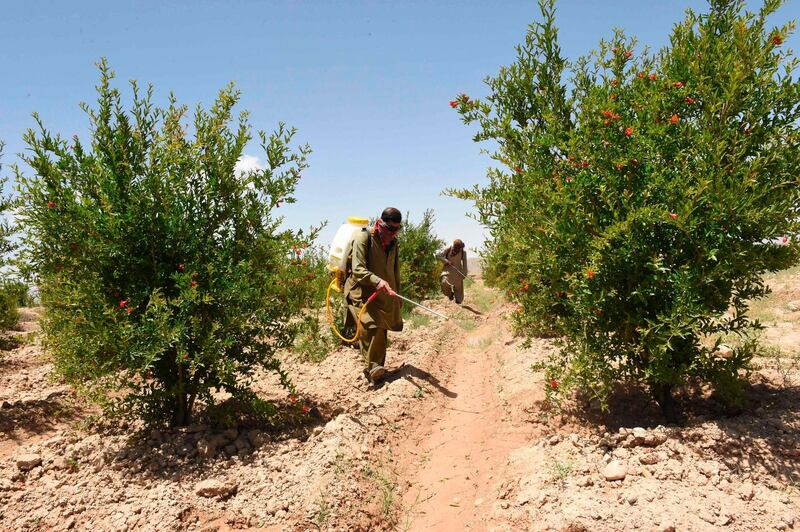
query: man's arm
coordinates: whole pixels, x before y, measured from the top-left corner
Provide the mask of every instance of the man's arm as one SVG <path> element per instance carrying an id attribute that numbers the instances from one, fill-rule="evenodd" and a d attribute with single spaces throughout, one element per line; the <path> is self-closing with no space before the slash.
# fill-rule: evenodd
<path id="1" fill-rule="evenodd" d="M 436 255 L 436 258 L 443 262 L 447 264 L 450 264 L 450 260 L 446 258 L 449 252 L 451 248 L 447 247 Z"/>
<path id="2" fill-rule="evenodd" d="M 369 270 L 367 263 L 368 247 L 370 244 L 370 238 L 366 231 L 355 234 L 353 242 L 351 267 L 354 280 L 359 284 L 365 286 L 376 287 L 381 279 Z"/>
<path id="3" fill-rule="evenodd" d="M 462 250 L 462 271 L 466 277 L 468 275 L 467 256 L 466 250 Z"/>

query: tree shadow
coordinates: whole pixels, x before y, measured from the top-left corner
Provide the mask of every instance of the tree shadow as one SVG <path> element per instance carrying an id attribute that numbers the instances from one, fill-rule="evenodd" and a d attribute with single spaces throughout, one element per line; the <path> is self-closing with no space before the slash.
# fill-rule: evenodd
<path id="1" fill-rule="evenodd" d="M 388 371 L 383 380 L 377 388 L 384 383 L 390 383 L 402 378 L 410 382 L 421 389 L 419 385 L 415 380 L 423 381 L 429 384 L 435 388 L 441 393 L 449 398 L 456 398 L 458 394 L 450 390 L 441 384 L 439 380 L 428 372 L 417 367 L 411 364 L 402 364 L 399 368 Z"/>
<path id="2" fill-rule="evenodd" d="M 741 407 L 733 407 L 707 387 L 696 383 L 684 387 L 675 394 L 682 411 L 682 421 L 679 426 L 668 427 L 671 436 L 697 451 L 698 455 L 718 460 L 734 472 L 760 471 L 789 484 L 800 484 L 800 386 L 778 387 L 765 378 L 749 382 L 744 388 L 745 404 Z M 625 387 L 619 386 L 611 395 L 608 412 L 603 412 L 595 405 L 580 399 L 564 410 L 565 415 L 581 425 L 614 433 L 623 427 L 628 428 L 638 427 L 649 428 L 667 424 L 660 409 L 644 387 L 631 386 Z"/>
<path id="3" fill-rule="evenodd" d="M 303 413 L 296 403 L 287 402 L 275 403 L 281 422 L 272 422 L 246 415 L 227 425 L 215 422 L 203 416 L 203 412 L 198 413 L 198 423 L 186 427 L 142 429 L 134 435 L 107 460 L 118 464 L 121 468 L 143 477 L 181 481 L 186 475 L 207 472 L 212 464 L 221 463 L 234 458 L 246 465 L 261 459 L 259 451 L 279 448 L 288 440 L 306 441 L 316 428 L 325 425 L 336 410 L 328 403 L 308 403 L 308 413 Z"/>
<path id="4" fill-rule="evenodd" d="M 0 407 L 0 431 L 7 439 L 17 440 L 17 433 L 32 434 L 41 434 L 53 430 L 58 426 L 66 422 L 74 421 L 81 416 L 82 411 L 67 391 L 51 392 L 45 399 L 34 399 L 11 402 L 3 401 Z"/>

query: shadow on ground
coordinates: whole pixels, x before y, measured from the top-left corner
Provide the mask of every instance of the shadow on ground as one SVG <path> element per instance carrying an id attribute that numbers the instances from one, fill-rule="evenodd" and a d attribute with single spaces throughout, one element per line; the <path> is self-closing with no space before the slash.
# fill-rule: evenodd
<path id="1" fill-rule="evenodd" d="M 444 395 L 450 398 L 456 398 L 458 394 L 450 390 L 441 384 L 439 380 L 428 372 L 417 367 L 411 364 L 405 364 L 396 369 L 388 371 L 386 376 L 383 382 L 393 382 L 401 378 L 405 379 L 421 389 L 419 385 L 416 381 L 423 381 L 431 385 Z M 382 386 L 382 382 L 378 387 Z"/>
<path id="2" fill-rule="evenodd" d="M 10 402 L 4 400 L 0 406 L 0 432 L 8 439 L 16 440 L 18 434 L 41 434 L 49 431 L 66 422 L 77 420 L 83 412 L 70 392 L 62 391 L 50 393 L 45 399 L 35 399 Z"/>
<path id="3" fill-rule="evenodd" d="M 114 455 L 106 457 L 106 461 L 116 463 L 121 467 L 141 476 L 178 481 L 188 474 L 204 472 L 214 463 L 223 463 L 235 457 L 243 464 L 253 463 L 258 457 L 256 451 L 278 447 L 286 440 L 293 439 L 306 441 L 314 429 L 327 423 L 334 410 L 331 405 L 319 403 L 309 405 L 309 411 L 305 414 L 296 403 L 286 402 L 274 404 L 278 410 L 277 421 L 270 422 L 247 417 L 226 425 L 211 421 L 199 412 L 198 423 L 186 427 L 145 429 L 135 434 Z"/>
<path id="4" fill-rule="evenodd" d="M 687 386 L 675 394 L 682 412 L 681 426 L 672 426 L 669 430 L 686 445 L 697 449 L 699 456 L 711 453 L 733 471 L 760 469 L 789 484 L 798 485 L 800 479 L 800 386 L 779 387 L 767 379 L 755 376 L 744 388 L 745 402 L 743 407 L 732 407 L 706 387 L 698 385 Z M 649 428 L 667 424 L 658 406 L 643 387 L 618 387 L 610 398 L 608 411 L 604 412 L 595 404 L 580 399 L 562 413 L 567 422 L 589 430 L 615 432 L 622 428 L 644 427 Z"/>

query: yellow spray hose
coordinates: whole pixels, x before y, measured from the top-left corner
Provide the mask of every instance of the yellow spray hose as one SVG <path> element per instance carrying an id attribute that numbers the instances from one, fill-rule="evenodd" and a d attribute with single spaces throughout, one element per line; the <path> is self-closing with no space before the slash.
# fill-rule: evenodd
<path id="1" fill-rule="evenodd" d="M 335 276 L 326 290 L 326 302 L 327 316 L 333 331 L 340 339 L 346 342 L 351 343 L 355 342 L 359 336 L 361 325 L 361 317 L 367 306 L 378 294 L 378 292 L 374 292 L 361 307 L 357 316 L 356 323 L 356 331 L 354 336 L 349 339 L 344 337 L 338 330 L 335 325 L 333 315 L 330 304 L 330 293 L 332 288 L 339 292 L 337 284 L 337 279 Z"/>

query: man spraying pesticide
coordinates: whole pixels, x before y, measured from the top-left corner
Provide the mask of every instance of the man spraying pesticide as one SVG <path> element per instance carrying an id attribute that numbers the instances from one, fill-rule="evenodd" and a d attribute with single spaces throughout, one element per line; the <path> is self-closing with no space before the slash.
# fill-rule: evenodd
<path id="1" fill-rule="evenodd" d="M 443 294 L 451 300 L 460 305 L 463 301 L 464 295 L 464 280 L 467 276 L 467 257 L 464 243 L 460 239 L 456 239 L 451 246 L 447 247 L 441 252 L 436 257 L 444 263 L 441 275 L 440 282 Z"/>
<path id="2" fill-rule="evenodd" d="M 330 251 L 329 266 L 335 276 L 328 290 L 327 305 L 329 321 L 339 337 L 348 342 L 358 341 L 365 364 L 364 374 L 373 384 L 378 382 L 386 375 L 385 360 L 388 331 L 401 331 L 403 327 L 401 311 L 403 301 L 407 301 L 441 317 L 446 317 L 398 294 L 400 284 L 398 250 L 396 236 L 402 227 L 402 215 L 397 208 L 387 207 L 371 229 L 366 219 L 352 218 L 337 233 Z M 330 289 L 343 292 L 348 309 L 344 326 L 356 325 L 356 335 L 352 338 L 345 338 L 336 330 L 330 308 Z"/>

